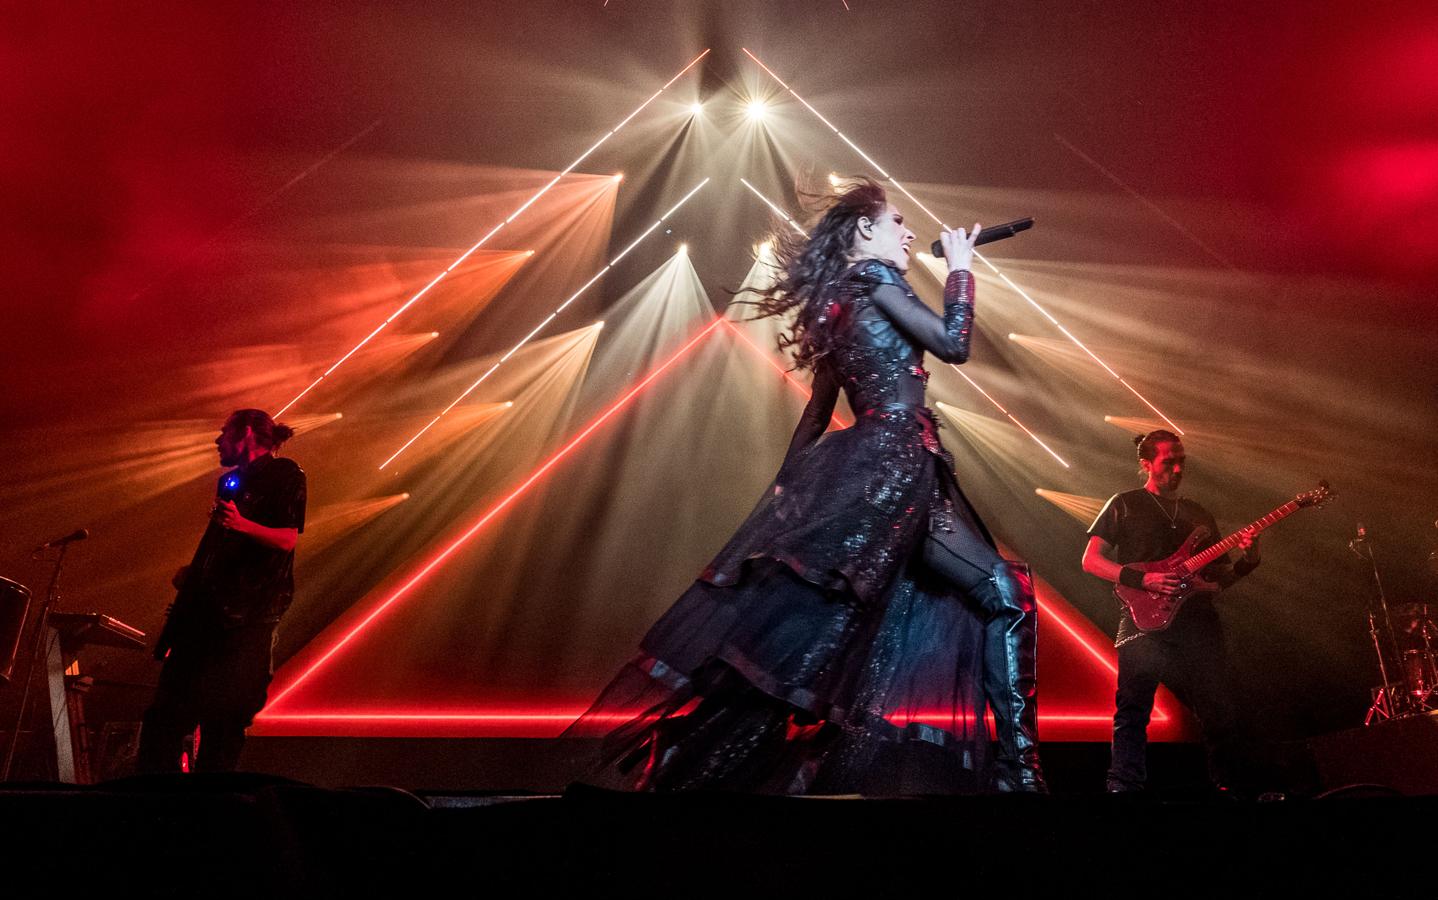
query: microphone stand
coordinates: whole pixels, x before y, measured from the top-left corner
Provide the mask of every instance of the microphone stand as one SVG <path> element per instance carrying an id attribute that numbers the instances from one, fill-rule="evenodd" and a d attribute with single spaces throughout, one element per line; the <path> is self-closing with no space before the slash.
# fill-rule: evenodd
<path id="1" fill-rule="evenodd" d="M 60 544 L 60 552 L 56 560 L 53 574 L 40 608 L 33 631 L 31 652 L 26 663 L 20 704 L 0 768 L 0 782 L 10 780 L 15 753 L 20 740 L 20 733 L 24 723 L 33 687 L 33 677 L 36 664 L 44 650 L 48 626 L 48 616 L 58 601 L 58 588 L 62 564 L 71 543 Z"/>

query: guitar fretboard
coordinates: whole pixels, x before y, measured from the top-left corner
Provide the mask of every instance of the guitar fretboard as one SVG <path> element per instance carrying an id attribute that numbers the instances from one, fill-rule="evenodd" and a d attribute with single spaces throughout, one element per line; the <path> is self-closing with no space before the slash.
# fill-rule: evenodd
<path id="1" fill-rule="evenodd" d="M 1244 532 L 1257 533 L 1267 528 L 1301 508 L 1297 500 L 1291 500 L 1271 512 L 1186 560 L 1183 567 L 1187 572 L 1196 572 L 1223 554 L 1235 548 Z"/>

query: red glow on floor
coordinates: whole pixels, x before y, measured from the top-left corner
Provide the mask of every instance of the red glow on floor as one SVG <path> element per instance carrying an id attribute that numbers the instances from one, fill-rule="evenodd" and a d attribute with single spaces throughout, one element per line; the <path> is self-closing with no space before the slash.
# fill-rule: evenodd
<path id="1" fill-rule="evenodd" d="M 537 706 L 531 710 L 506 709 L 438 711 L 433 710 L 395 711 L 377 710 L 349 712 L 265 713 L 251 729 L 251 734 L 263 736 L 318 736 L 327 735 L 413 737 L 475 737 L 556 738 L 586 710 L 582 700 L 562 707 Z M 1101 730 L 1106 733 L 1111 723 L 1111 713 L 1104 711 L 1041 714 L 1041 728 L 1059 738 Z M 912 714 L 896 714 L 888 719 L 894 725 L 921 724 L 943 725 L 951 720 L 947 712 L 920 712 Z M 615 726 L 628 721 L 641 711 L 617 713 L 608 717 Z M 992 731 L 992 716 L 988 714 L 987 719 Z"/>

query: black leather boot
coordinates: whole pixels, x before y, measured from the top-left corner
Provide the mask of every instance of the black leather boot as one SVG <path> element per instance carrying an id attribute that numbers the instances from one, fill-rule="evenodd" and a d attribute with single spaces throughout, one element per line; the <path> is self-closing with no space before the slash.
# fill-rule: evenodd
<path id="1" fill-rule="evenodd" d="M 988 702 L 994 713 L 999 750 L 994 785 L 999 792 L 1049 793 L 1039 761 L 1036 704 L 1037 607 L 1029 566 L 1002 560 L 994 568 L 990 579 L 975 592 L 982 607 L 988 616 L 985 638 L 983 685 Z"/>

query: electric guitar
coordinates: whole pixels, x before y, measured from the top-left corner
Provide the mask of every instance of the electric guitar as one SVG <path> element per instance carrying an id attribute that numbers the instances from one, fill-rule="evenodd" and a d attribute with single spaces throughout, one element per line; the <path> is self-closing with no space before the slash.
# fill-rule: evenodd
<path id="1" fill-rule="evenodd" d="M 1114 588 L 1115 597 L 1127 608 L 1139 630 L 1145 632 L 1161 631 L 1169 627 L 1184 602 L 1195 595 L 1217 593 L 1218 586 L 1201 578 L 1199 574 L 1204 567 L 1237 546 L 1244 533 L 1257 534 L 1302 508 L 1321 505 L 1334 496 L 1327 482 L 1321 480 L 1318 488 L 1301 494 L 1245 527 L 1197 553 L 1193 550 L 1207 535 L 1207 528 L 1196 527 L 1176 552 L 1165 559 L 1151 562 L 1128 564 L 1146 573 L 1159 572 L 1175 574 L 1182 580 L 1174 593 L 1162 593 L 1116 584 Z"/>
<path id="2" fill-rule="evenodd" d="M 178 586 L 176 597 L 167 609 L 164 624 L 157 639 L 154 654 L 155 659 L 164 660 L 176 643 L 183 642 L 194 630 L 204 615 L 204 598 L 197 595 L 196 587 L 203 584 L 208 568 L 225 532 L 216 520 L 213 510 L 210 519 L 189 565 L 185 569 L 184 579 Z M 216 492 L 216 503 L 223 501 L 233 502 L 241 493 L 241 480 L 238 470 L 233 470 L 222 477 Z"/>

